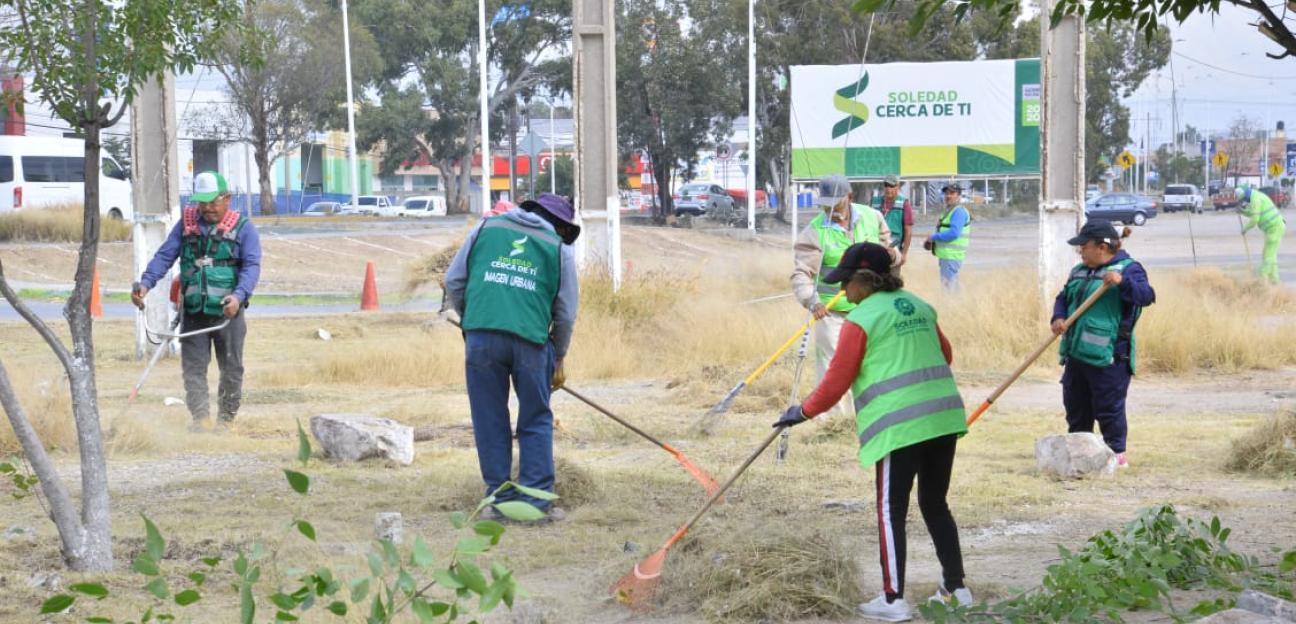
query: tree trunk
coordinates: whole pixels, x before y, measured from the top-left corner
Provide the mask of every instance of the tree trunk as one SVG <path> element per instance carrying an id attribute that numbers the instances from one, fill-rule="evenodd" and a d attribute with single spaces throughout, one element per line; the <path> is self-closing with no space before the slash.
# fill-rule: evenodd
<path id="1" fill-rule="evenodd" d="M 786 222 L 790 220 L 787 217 L 788 211 L 787 192 L 786 179 L 784 175 L 783 161 L 778 157 L 770 157 L 768 160 L 769 175 L 771 184 L 774 188 L 774 193 L 778 200 L 778 207 L 775 216 L 776 219 Z"/>
<path id="2" fill-rule="evenodd" d="M 264 117 L 252 116 L 252 136 L 254 148 L 254 159 L 258 169 L 259 197 L 259 202 L 262 215 L 273 215 L 277 212 L 271 185 L 271 177 L 269 153 L 270 149 L 268 128 Z"/>
<path id="3" fill-rule="evenodd" d="M 434 161 L 441 173 L 442 180 L 445 185 L 446 193 L 447 213 L 452 214 L 462 214 L 468 212 L 464 190 L 459 175 L 450 159 L 441 158 Z"/>
<path id="4" fill-rule="evenodd" d="M 472 151 L 471 146 L 459 159 L 460 167 L 458 174 L 459 178 L 460 199 L 463 213 L 471 212 L 471 197 L 470 199 L 472 173 L 471 168 Z M 490 174 L 493 168 L 493 159 L 489 153 L 483 153 L 482 167 L 486 178 L 483 183 L 489 185 Z M 491 209 L 490 205 L 480 206 L 479 212 L 483 214 Z M 485 197 L 489 198 L 489 191 Z"/>

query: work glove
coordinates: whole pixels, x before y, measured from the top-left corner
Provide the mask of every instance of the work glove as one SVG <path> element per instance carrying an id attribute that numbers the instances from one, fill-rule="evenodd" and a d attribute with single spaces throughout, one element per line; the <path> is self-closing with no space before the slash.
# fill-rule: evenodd
<path id="1" fill-rule="evenodd" d="M 555 391 L 561 388 L 565 382 L 565 374 L 562 361 L 560 359 L 556 364 L 554 372 L 551 381 L 551 391 Z"/>
<path id="2" fill-rule="evenodd" d="M 776 428 L 790 427 L 808 421 L 800 405 L 795 405 L 788 408 L 779 420 L 772 426 Z"/>

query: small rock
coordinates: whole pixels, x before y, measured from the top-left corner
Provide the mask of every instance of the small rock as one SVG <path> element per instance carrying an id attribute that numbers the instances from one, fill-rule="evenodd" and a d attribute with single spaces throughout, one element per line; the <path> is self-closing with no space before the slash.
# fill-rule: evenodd
<path id="1" fill-rule="evenodd" d="M 385 540 L 392 542 L 394 544 L 400 544 L 402 540 L 402 532 L 403 526 L 402 517 L 399 512 L 380 512 L 375 515 L 374 529 L 375 533 L 375 538 L 380 541 Z"/>
<path id="2" fill-rule="evenodd" d="M 1278 618 L 1261 615 L 1238 608 L 1234 608 L 1216 613 L 1196 621 L 1196 624 L 1289 624 L 1289 622 Z"/>
<path id="3" fill-rule="evenodd" d="M 165 397 L 163 401 L 164 406 L 181 406 L 185 405 L 185 401 L 182 399 L 174 397 Z"/>
<path id="4" fill-rule="evenodd" d="M 331 341 L 332 337 L 331 333 L 325 329 L 321 328 L 316 329 L 316 335 L 319 340 L 326 341 Z"/>
<path id="5" fill-rule="evenodd" d="M 634 542 L 628 541 L 623 544 L 623 552 L 632 554 L 640 552 L 641 546 Z"/>
<path id="6" fill-rule="evenodd" d="M 1296 622 L 1296 604 L 1273 596 L 1252 590 L 1245 590 L 1237 597 L 1236 608 L 1262 615 L 1275 617 L 1288 622 Z"/>
<path id="7" fill-rule="evenodd" d="M 1035 446 L 1038 469 L 1044 472 L 1070 478 L 1093 474 L 1113 474 L 1116 469 L 1116 454 L 1108 447 L 1100 436 L 1092 433 L 1070 433 L 1066 434 L 1046 436 L 1037 440 Z"/>
<path id="8" fill-rule="evenodd" d="M 43 588 L 52 591 L 57 591 L 61 588 L 62 582 L 61 575 L 57 572 L 51 572 L 47 573 L 35 572 L 27 581 L 28 586 L 34 588 Z"/>
<path id="9" fill-rule="evenodd" d="M 822 507 L 826 509 L 838 509 L 850 513 L 865 512 L 873 509 L 874 506 L 862 500 L 854 499 L 842 499 L 838 500 L 830 500 L 823 503 Z"/>
<path id="10" fill-rule="evenodd" d="M 414 429 L 389 419 L 357 414 L 325 414 L 312 417 L 310 423 L 312 434 L 320 443 L 327 457 L 340 461 L 357 461 L 373 458 L 383 458 L 392 460 L 404 465 L 412 464 L 414 457 Z"/>
<path id="11" fill-rule="evenodd" d="M 17 526 L 16 525 L 10 527 L 0 534 L 0 538 L 8 540 L 15 539 L 25 539 L 29 540 L 34 538 L 35 533 L 33 529 L 28 527 Z"/>

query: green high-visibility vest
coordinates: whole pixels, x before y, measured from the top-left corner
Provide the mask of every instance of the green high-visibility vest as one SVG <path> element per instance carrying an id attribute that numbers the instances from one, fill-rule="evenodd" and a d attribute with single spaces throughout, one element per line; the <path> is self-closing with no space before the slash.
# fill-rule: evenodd
<path id="1" fill-rule="evenodd" d="M 820 213 L 809 223 L 818 233 L 820 247 L 823 253 L 819 271 L 816 276 L 816 289 L 821 302 L 826 305 L 842 288 L 842 284 L 830 284 L 823 281 L 823 277 L 837 267 L 846 249 L 853 244 L 861 242 L 871 242 L 878 243 L 880 239 L 880 229 L 875 211 L 868 207 L 858 204 L 852 204 L 852 208 L 859 217 L 849 233 L 832 225 L 826 213 Z M 842 297 L 829 310 L 846 313 L 856 306 Z"/>
<path id="2" fill-rule="evenodd" d="M 1264 193 L 1253 189 L 1251 200 L 1243 212 L 1249 218 L 1255 220 L 1259 229 L 1267 233 L 1285 223 L 1275 203 Z"/>
<path id="3" fill-rule="evenodd" d="M 559 289 L 561 260 L 559 236 L 551 230 L 519 223 L 503 215 L 487 218 L 479 230 L 468 257 L 468 278 L 464 302 L 465 310 L 462 325 L 464 330 L 493 330 L 509 332 L 537 345 L 544 345 L 549 340 L 552 318 L 552 308 Z"/>
<path id="4" fill-rule="evenodd" d="M 208 226 L 206 234 L 199 233 L 197 228 L 182 235 L 180 262 L 180 276 L 184 309 L 185 313 L 191 315 L 222 316 L 223 312 L 222 300 L 233 292 L 237 284 L 238 272 L 242 265 L 240 257 L 240 246 L 237 240 L 238 234 L 248 221 L 246 216 L 240 215 L 236 223 L 228 232 L 214 225 Z"/>
<path id="5" fill-rule="evenodd" d="M 968 218 L 961 231 L 959 237 L 952 241 L 942 242 L 934 241 L 934 253 L 937 258 L 951 260 L 961 260 L 965 259 L 970 237 L 972 218 L 968 210 Z M 947 209 L 938 223 L 937 232 L 940 232 L 951 229 L 952 216 L 956 210 L 963 207 L 957 204 Z"/>
<path id="6" fill-rule="evenodd" d="M 1121 334 L 1121 301 L 1117 287 L 1108 289 L 1067 331 L 1061 340 L 1059 347 L 1060 363 L 1064 364 L 1071 358 L 1093 366 L 1104 367 L 1112 365 L 1115 360 L 1115 345 Z M 1068 317 L 1101 285 L 1104 272 L 1121 272 L 1132 263 L 1133 259 L 1126 259 L 1094 271 L 1082 263 L 1073 268 L 1064 289 Z M 1132 373 L 1135 367 L 1135 343 L 1131 325 L 1129 338 L 1130 344 L 1129 365 Z"/>
<path id="7" fill-rule="evenodd" d="M 884 198 L 880 195 L 873 196 L 872 207 L 880 212 L 883 216 L 891 233 L 891 247 L 898 247 L 902 244 L 905 230 L 903 207 L 907 199 L 903 194 L 897 193 L 889 211 L 882 212 Z"/>
<path id="8" fill-rule="evenodd" d="M 864 328 L 867 338 L 867 349 L 858 375 L 852 386 L 857 414 L 857 431 L 860 445 L 859 460 L 864 467 L 871 466 L 895 450 L 944 435 L 966 433 L 965 410 L 951 371 L 944 358 L 937 331 L 937 314 L 929 304 L 906 290 L 877 292 L 864 299 L 846 319 Z"/>

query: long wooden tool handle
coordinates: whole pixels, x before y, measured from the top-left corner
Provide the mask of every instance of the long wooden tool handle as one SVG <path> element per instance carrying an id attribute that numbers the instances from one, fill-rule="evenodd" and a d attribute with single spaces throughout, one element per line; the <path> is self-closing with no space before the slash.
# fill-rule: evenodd
<path id="1" fill-rule="evenodd" d="M 710 497 L 702 508 L 685 524 L 676 531 L 666 543 L 662 549 L 668 549 L 680 540 L 691 528 L 725 493 L 750 466 L 768 447 L 786 427 L 779 427 L 774 429 L 754 452 L 746 459 L 729 479 Z"/>
<path id="2" fill-rule="evenodd" d="M 785 341 L 775 353 L 763 363 L 744 380 L 744 385 L 749 385 L 770 366 L 776 361 L 807 331 L 819 320 L 811 316 L 811 319 L 804 324 L 790 337 Z M 839 292 L 824 306 L 829 309 L 845 295 L 845 290 Z"/>
<path id="3" fill-rule="evenodd" d="M 560 389 L 564 391 L 610 418 L 639 435 L 653 443 L 673 453 L 677 451 L 661 441 L 611 412 L 600 405 L 564 384 Z"/>
<path id="4" fill-rule="evenodd" d="M 1012 384 L 1025 372 L 1060 335 L 1051 333 L 1048 339 L 1044 342 L 1000 385 L 993 392 L 967 419 L 966 424 L 971 426 L 1007 389 Z M 1081 304 L 1070 316 L 1063 321 L 1063 332 L 1067 329 L 1097 301 L 1109 288 L 1110 284 L 1104 283 L 1081 303 Z"/>

